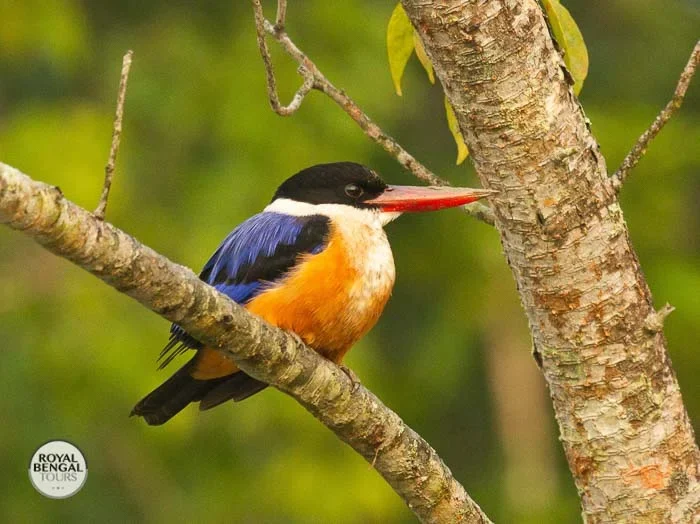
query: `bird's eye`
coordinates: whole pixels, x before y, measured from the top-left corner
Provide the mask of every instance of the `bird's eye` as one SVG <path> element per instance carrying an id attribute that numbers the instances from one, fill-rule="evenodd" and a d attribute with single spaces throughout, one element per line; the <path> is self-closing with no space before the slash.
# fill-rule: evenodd
<path id="1" fill-rule="evenodd" d="M 362 188 L 356 184 L 351 183 L 345 186 L 345 194 L 350 197 L 356 199 L 363 195 L 364 192 Z"/>

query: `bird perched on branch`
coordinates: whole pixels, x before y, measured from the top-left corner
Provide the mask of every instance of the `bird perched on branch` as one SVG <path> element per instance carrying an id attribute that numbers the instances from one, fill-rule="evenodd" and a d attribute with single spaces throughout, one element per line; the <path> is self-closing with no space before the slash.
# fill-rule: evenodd
<path id="1" fill-rule="evenodd" d="M 375 172 L 357 163 L 341 162 L 310 167 L 287 179 L 277 190 L 270 204 L 260 213 L 248 219 L 230 233 L 203 268 L 200 278 L 271 324 L 294 333 L 324 357 L 339 364 L 348 350 L 375 325 L 391 293 L 395 278 L 394 260 L 383 227 L 405 212 L 431 211 L 466 204 L 495 193 L 484 189 L 395 186 L 386 185 Z M 132 415 L 142 416 L 150 426 L 163 424 L 192 402 L 198 402 L 201 410 L 209 409 L 231 399 L 240 401 L 264 389 L 268 385 L 247 375 L 220 351 L 206 347 L 190 336 L 179 325 L 173 324 L 169 341 L 161 353 L 162 367 L 188 348 L 196 350 L 194 357 L 134 407 Z"/>

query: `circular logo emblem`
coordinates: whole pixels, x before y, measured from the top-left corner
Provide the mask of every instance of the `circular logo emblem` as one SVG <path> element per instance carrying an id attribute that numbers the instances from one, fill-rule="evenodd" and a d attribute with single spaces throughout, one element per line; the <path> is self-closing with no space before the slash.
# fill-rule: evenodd
<path id="1" fill-rule="evenodd" d="M 54 440 L 46 443 L 37 449 L 31 459 L 29 466 L 29 477 L 35 489 L 43 495 L 50 498 L 59 499 L 71 497 L 81 489 L 87 477 L 87 463 L 81 451 L 71 443 L 60 440 Z"/>

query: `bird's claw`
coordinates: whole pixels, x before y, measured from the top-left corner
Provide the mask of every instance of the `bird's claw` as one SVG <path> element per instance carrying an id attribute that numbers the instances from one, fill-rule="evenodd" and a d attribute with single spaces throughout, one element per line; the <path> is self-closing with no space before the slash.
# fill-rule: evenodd
<path id="1" fill-rule="evenodd" d="M 351 393 L 355 393 L 361 384 L 360 380 L 354 372 L 349 368 L 341 363 L 340 368 L 350 380 L 352 384 L 352 388 Z"/>

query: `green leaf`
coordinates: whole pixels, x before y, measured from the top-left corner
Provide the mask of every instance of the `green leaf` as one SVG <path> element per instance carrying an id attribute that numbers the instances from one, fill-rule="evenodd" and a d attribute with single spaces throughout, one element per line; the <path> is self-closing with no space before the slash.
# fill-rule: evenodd
<path id="1" fill-rule="evenodd" d="M 418 35 L 414 30 L 413 33 L 413 37 L 416 54 L 419 60 L 426 72 L 428 76 L 430 83 L 433 84 L 435 83 L 434 73 L 432 64 Z"/>
<path id="2" fill-rule="evenodd" d="M 407 63 L 414 49 L 413 28 L 408 17 L 400 3 L 399 2 L 393 11 L 387 27 L 387 46 L 389 63 L 392 79 L 398 96 L 402 96 L 401 85 L 401 80 Z"/>
<path id="3" fill-rule="evenodd" d="M 466 159 L 469 153 L 468 149 L 465 143 L 454 111 L 446 96 L 444 100 L 448 126 L 452 134 L 457 146 L 457 157 L 456 164 L 459 165 Z"/>
<path id="4" fill-rule="evenodd" d="M 564 51 L 564 61 L 575 82 L 573 88 L 576 95 L 580 93 L 588 71 L 589 60 L 586 46 L 581 32 L 568 10 L 557 0 L 542 0 L 545 9 L 556 40 Z"/>

